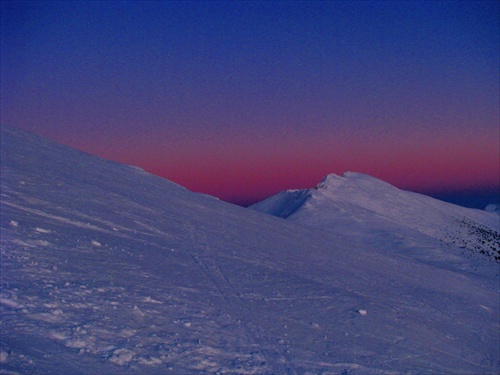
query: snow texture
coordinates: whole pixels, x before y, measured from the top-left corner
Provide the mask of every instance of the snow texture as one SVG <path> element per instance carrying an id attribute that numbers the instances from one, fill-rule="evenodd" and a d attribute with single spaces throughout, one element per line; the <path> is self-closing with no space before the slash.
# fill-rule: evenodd
<path id="1" fill-rule="evenodd" d="M 195 193 L 139 169 L 103 160 L 18 130 L 1 127 L 1 211 L 0 374 L 330 374 L 388 374 L 413 373 L 495 374 L 500 371 L 498 265 L 487 256 L 465 256 L 463 250 L 441 240 L 441 225 L 455 227 L 447 221 L 453 206 L 441 209 L 447 213 L 432 219 L 435 230 L 415 220 L 416 230 L 384 217 L 373 220 L 377 203 L 366 197 L 363 207 L 345 201 L 333 208 L 346 214 L 335 220 L 340 229 L 325 229 L 293 219 L 312 201 L 305 193 L 294 196 L 296 210 L 281 208 L 288 220 L 228 204 L 208 196 Z M 354 176 L 363 183 L 381 187 L 375 194 L 393 194 L 384 198 L 396 203 L 403 199 L 398 190 L 363 176 Z M 451 215 L 465 226 L 488 231 L 493 230 L 487 217 Z M 346 183 L 341 179 L 331 175 L 317 191 Z M 400 214 L 408 218 L 415 214 L 410 206 Z M 322 213 L 309 223 L 322 222 Z M 403 209 L 398 202 L 390 210 Z"/>

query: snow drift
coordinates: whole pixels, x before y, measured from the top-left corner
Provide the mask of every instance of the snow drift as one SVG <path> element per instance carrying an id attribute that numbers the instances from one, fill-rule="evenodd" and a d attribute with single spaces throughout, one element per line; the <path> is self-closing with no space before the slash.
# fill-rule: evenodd
<path id="1" fill-rule="evenodd" d="M 2 373 L 111 374 L 195 374 L 203 373 L 290 374 L 497 373 L 500 369 L 498 329 L 498 265 L 483 257 L 466 257 L 458 250 L 419 232 L 395 232 L 402 246 L 409 237 L 414 242 L 404 251 L 387 250 L 385 241 L 368 243 L 360 237 L 368 232 L 360 225 L 344 235 L 231 205 L 190 191 L 139 169 L 103 160 L 18 130 L 1 127 L 1 335 L 0 364 Z M 434 256 L 427 259 L 413 256 L 419 248 Z"/>

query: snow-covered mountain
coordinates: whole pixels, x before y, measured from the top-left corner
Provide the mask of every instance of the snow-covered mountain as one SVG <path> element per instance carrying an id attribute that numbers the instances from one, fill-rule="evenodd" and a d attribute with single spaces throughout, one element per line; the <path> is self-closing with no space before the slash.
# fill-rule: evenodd
<path id="1" fill-rule="evenodd" d="M 500 371 L 498 265 L 483 257 L 467 257 L 442 242 L 419 232 L 394 232 L 407 251 L 388 251 L 384 235 L 369 232 L 360 225 L 340 234 L 242 208 L 188 190 L 139 169 L 103 160 L 24 132 L 1 127 L 1 212 L 0 373 L 5 374 L 320 374 L 470 373 L 495 374 Z M 417 250 L 427 249 L 428 259 L 415 256 Z M 359 239 L 369 233 L 372 243 Z"/>
<path id="2" fill-rule="evenodd" d="M 363 238 L 370 242 L 380 238 L 402 234 L 407 239 L 412 237 L 412 232 L 417 232 L 455 247 L 459 247 L 469 256 L 484 256 L 500 263 L 500 217 L 491 212 L 466 208 L 447 203 L 427 196 L 399 189 L 385 182 L 370 176 L 358 173 L 348 172 L 340 176 L 329 174 L 315 188 L 309 189 L 284 191 L 252 206 L 252 209 L 312 226 L 336 232 L 340 234 L 352 235 L 352 231 L 365 231 Z M 391 246 L 398 247 L 393 242 Z"/>

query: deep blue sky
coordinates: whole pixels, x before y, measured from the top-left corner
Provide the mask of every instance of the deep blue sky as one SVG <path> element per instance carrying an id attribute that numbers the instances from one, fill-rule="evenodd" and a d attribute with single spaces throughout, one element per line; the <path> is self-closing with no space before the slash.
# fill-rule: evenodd
<path id="1" fill-rule="evenodd" d="M 97 155 L 141 167 L 197 191 L 209 193 L 234 202 L 250 202 L 287 188 L 313 187 L 325 174 L 352 170 L 371 174 L 398 186 L 422 192 L 469 192 L 473 195 L 498 190 L 500 175 L 499 2 L 418 1 L 238 2 L 165 2 L 85 2 L 1 1 L 1 124 L 23 128 Z"/>

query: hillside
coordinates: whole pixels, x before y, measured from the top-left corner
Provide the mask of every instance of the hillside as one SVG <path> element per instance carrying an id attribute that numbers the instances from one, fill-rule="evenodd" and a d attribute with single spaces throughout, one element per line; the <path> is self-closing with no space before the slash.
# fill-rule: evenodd
<path id="1" fill-rule="evenodd" d="M 354 231 L 364 231 L 363 238 L 369 241 L 376 241 L 383 237 L 391 237 L 398 233 L 407 239 L 421 233 L 430 240 L 435 239 L 453 248 L 457 248 L 467 257 L 483 257 L 500 264 L 500 217 L 493 212 L 466 208 L 448 203 L 423 195 L 399 189 L 385 182 L 370 176 L 358 173 L 348 172 L 341 176 L 330 174 L 314 188 L 310 189 L 284 191 L 250 207 L 255 210 L 266 213 L 310 226 L 319 228 L 342 235 Z M 385 246 L 398 247 L 398 245 L 388 242 Z"/>
<path id="2" fill-rule="evenodd" d="M 447 245 L 416 230 L 401 240 L 409 252 L 389 251 L 380 232 L 367 233 L 362 225 L 340 234 L 225 203 L 207 195 L 196 194 L 135 167 L 118 164 L 86 154 L 22 131 L 1 127 L 1 228 L 0 360 L 1 374 L 200 374 L 313 374 L 476 373 L 495 374 L 500 371 L 498 265 L 487 259 L 462 256 L 458 251 L 450 255 Z M 446 257 L 426 261 L 412 255 L 412 249 L 425 247 Z"/>

